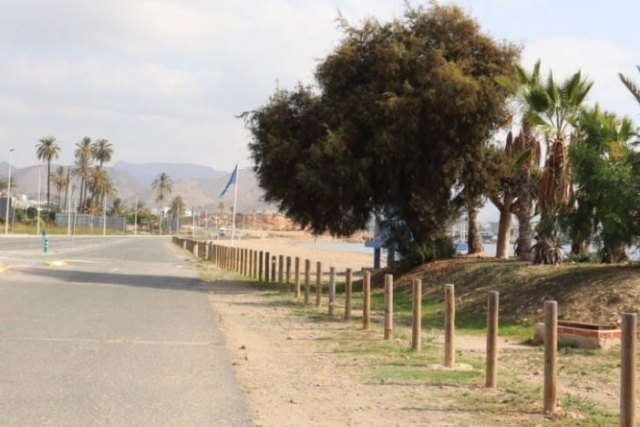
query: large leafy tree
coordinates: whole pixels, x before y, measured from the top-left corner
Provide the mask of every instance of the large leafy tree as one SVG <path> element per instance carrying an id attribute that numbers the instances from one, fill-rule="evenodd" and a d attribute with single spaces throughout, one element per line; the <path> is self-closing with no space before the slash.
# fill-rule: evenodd
<path id="1" fill-rule="evenodd" d="M 572 198 L 577 207 L 564 217 L 570 233 L 583 233 L 590 237 L 594 232 L 601 247 L 602 262 L 622 262 L 628 260 L 626 249 L 640 233 L 640 222 L 638 216 L 640 209 L 640 201 L 637 196 L 640 191 L 640 166 L 636 154 L 628 143 L 633 135 L 631 122 L 627 119 L 619 119 L 614 115 L 603 111 L 597 106 L 581 113 L 577 123 L 578 131 L 569 152 L 572 166 L 572 177 L 576 188 Z"/>
<path id="2" fill-rule="evenodd" d="M 51 167 L 51 161 L 58 158 L 60 153 L 60 148 L 57 143 L 55 137 L 51 136 L 45 136 L 39 140 L 39 142 L 36 146 L 37 159 L 47 163 L 47 207 L 50 208 L 50 201 Z"/>
<path id="3" fill-rule="evenodd" d="M 459 187 L 464 164 L 506 119 L 505 91 L 496 84 L 496 77 L 511 74 L 518 51 L 512 46 L 498 43 L 481 33 L 477 24 L 459 8 L 432 4 L 429 8 L 408 8 L 403 19 L 385 23 L 370 19 L 357 28 L 343 23 L 345 37 L 337 48 L 319 64 L 316 73 L 319 91 L 301 87 L 291 91 L 278 91 L 265 106 L 248 114 L 248 125 L 253 135 L 251 149 L 258 178 L 268 200 L 276 202 L 287 215 L 316 232 L 330 231 L 335 234 L 347 234 L 364 227 L 373 212 L 381 213 L 401 231 L 402 249 L 410 248 L 428 258 L 436 242 L 444 237 L 446 224 L 456 209 L 454 189 Z"/>

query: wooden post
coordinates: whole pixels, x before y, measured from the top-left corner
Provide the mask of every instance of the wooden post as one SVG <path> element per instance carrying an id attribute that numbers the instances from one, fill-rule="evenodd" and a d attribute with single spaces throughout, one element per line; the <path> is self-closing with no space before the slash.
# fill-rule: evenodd
<path id="1" fill-rule="evenodd" d="M 345 306 L 344 319 L 348 321 L 351 319 L 352 309 L 352 270 L 349 268 L 347 268 L 345 274 Z"/>
<path id="2" fill-rule="evenodd" d="M 632 314 L 624 313 L 620 315 L 622 319 L 621 344 L 621 378 L 620 423 L 620 427 L 631 427 L 635 426 L 636 398 L 636 358 L 637 336 L 637 314 Z"/>
<path id="3" fill-rule="evenodd" d="M 553 413 L 556 408 L 557 380 L 557 301 L 545 301 L 544 310 L 544 325 L 545 329 L 544 348 L 544 413 Z"/>
<path id="4" fill-rule="evenodd" d="M 487 307 L 487 327 L 486 362 L 486 381 L 485 386 L 488 388 L 495 388 L 497 381 L 497 364 L 498 336 L 499 302 L 499 292 L 495 291 L 489 292 Z"/>
<path id="5" fill-rule="evenodd" d="M 446 284 L 445 287 L 445 362 L 445 366 L 451 368 L 455 366 L 455 344 L 454 340 L 455 328 L 455 299 L 454 284 Z"/>
<path id="6" fill-rule="evenodd" d="M 254 251 L 252 250 L 248 250 L 248 256 L 247 273 L 246 271 L 247 276 L 252 277 L 253 277 L 253 271 L 254 255 Z"/>
<path id="7" fill-rule="evenodd" d="M 322 290 L 322 264 L 321 262 L 317 262 L 316 283 L 316 296 L 315 307 L 318 308 L 321 306 Z"/>
<path id="8" fill-rule="evenodd" d="M 300 257 L 295 257 L 294 266 L 295 289 L 295 299 L 299 299 L 301 292 L 300 271 Z"/>
<path id="9" fill-rule="evenodd" d="M 329 295 L 328 313 L 330 317 L 335 315 L 336 293 L 336 276 L 335 267 L 330 267 Z"/>
<path id="10" fill-rule="evenodd" d="M 270 256 L 270 252 L 266 252 L 265 255 L 265 266 L 264 264 L 265 270 L 265 279 L 264 281 L 268 283 L 270 280 L 270 264 L 271 260 Z"/>
<path id="11" fill-rule="evenodd" d="M 254 254 L 253 273 L 253 277 L 256 279 L 258 279 L 258 252 L 257 250 L 253 250 Z"/>
<path id="12" fill-rule="evenodd" d="M 311 263 L 309 259 L 305 259 L 305 271 L 304 298 L 304 304 L 307 305 L 310 303 L 310 285 L 311 267 Z"/>
<path id="13" fill-rule="evenodd" d="M 291 257 L 287 255 L 286 260 L 286 274 L 285 279 L 287 290 L 287 292 L 291 292 Z"/>
<path id="14" fill-rule="evenodd" d="M 362 292 L 363 298 L 363 314 L 362 318 L 363 324 L 363 330 L 370 330 L 370 313 L 371 299 L 370 295 L 371 275 L 369 271 L 365 271 L 363 278 Z"/>
<path id="15" fill-rule="evenodd" d="M 384 314 L 384 340 L 388 340 L 391 338 L 393 327 L 393 275 L 387 273 L 385 276 L 384 301 L 384 305 L 385 309 Z"/>
<path id="16" fill-rule="evenodd" d="M 272 258 L 271 263 L 271 282 L 276 283 L 276 258 L 275 254 Z"/>
<path id="17" fill-rule="evenodd" d="M 414 279 L 412 285 L 412 349 L 417 352 L 421 352 L 421 334 L 422 312 L 422 281 L 419 279 Z"/>
<path id="18" fill-rule="evenodd" d="M 278 286 L 280 290 L 284 290 L 284 257 L 283 255 L 279 255 L 278 260 Z"/>
<path id="19" fill-rule="evenodd" d="M 262 251 L 259 252 L 258 269 L 258 279 L 259 281 L 263 281 L 263 264 L 264 252 Z"/>
<path id="20" fill-rule="evenodd" d="M 244 275 L 245 255 L 245 250 L 243 249 L 239 249 L 239 261 L 238 272 L 242 275 Z"/>
<path id="21" fill-rule="evenodd" d="M 205 260 L 209 260 L 209 251 L 210 245 L 209 243 L 205 243 L 205 254 L 204 258 Z"/>

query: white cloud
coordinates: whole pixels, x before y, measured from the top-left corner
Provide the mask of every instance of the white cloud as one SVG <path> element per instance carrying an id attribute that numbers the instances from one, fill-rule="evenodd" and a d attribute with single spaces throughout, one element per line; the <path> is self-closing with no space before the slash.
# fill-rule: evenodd
<path id="1" fill-rule="evenodd" d="M 583 75 L 595 83 L 587 101 L 593 104 L 597 102 L 610 111 L 637 119 L 640 111 L 637 104 L 620 81 L 618 76 L 618 72 L 631 73 L 640 55 L 640 50 L 630 50 L 609 42 L 595 39 L 572 37 L 552 37 L 542 39 L 527 45 L 523 54 L 523 64 L 531 68 L 537 59 L 541 59 L 542 68 L 546 74 L 550 68 L 557 79 L 567 78 L 578 70 L 582 71 Z"/>

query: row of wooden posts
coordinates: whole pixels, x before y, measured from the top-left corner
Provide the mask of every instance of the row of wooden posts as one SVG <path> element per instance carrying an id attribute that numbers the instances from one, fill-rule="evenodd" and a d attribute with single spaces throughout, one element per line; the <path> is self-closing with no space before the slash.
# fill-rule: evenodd
<path id="1" fill-rule="evenodd" d="M 304 289 L 301 282 L 301 257 L 293 257 L 293 271 L 291 256 L 275 256 L 269 252 L 221 245 L 174 237 L 174 242 L 195 255 L 208 260 L 220 267 L 260 281 L 277 283 L 282 291 L 286 285 L 291 292 L 291 277 L 293 273 L 295 298 L 300 298 L 303 291 L 305 305 L 310 303 L 311 275 L 311 260 L 305 259 L 304 264 Z M 622 314 L 622 321 L 620 426 L 635 426 L 636 368 L 636 355 L 637 319 L 636 314 Z M 543 409 L 545 413 L 552 413 L 556 410 L 557 392 L 557 301 L 546 301 L 544 307 L 544 321 L 545 325 Z M 497 381 L 499 292 L 493 291 L 488 294 L 485 381 L 486 388 L 495 388 Z M 453 284 L 445 284 L 444 289 L 445 342 L 444 349 L 444 366 L 451 368 L 455 367 L 455 290 Z M 411 348 L 417 352 L 421 351 L 422 297 L 422 280 L 414 279 L 412 285 L 412 331 Z M 393 328 L 393 276 L 387 273 L 384 277 L 384 340 L 391 340 Z M 363 271 L 362 304 L 363 308 L 362 323 L 364 331 L 371 328 L 371 272 Z M 347 267 L 345 271 L 345 293 L 344 320 L 350 320 L 352 313 L 352 299 L 353 271 Z M 329 267 L 328 315 L 334 317 L 336 308 L 336 268 Z M 321 262 L 316 262 L 315 308 L 321 308 L 323 284 L 323 267 Z"/>

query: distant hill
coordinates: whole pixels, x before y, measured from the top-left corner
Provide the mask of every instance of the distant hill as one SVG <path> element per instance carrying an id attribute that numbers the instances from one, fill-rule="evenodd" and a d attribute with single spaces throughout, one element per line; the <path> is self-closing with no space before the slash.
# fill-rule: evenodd
<path id="1" fill-rule="evenodd" d="M 195 208 L 199 211 L 206 210 L 213 212 L 220 209 L 228 213 L 233 204 L 234 188 L 230 188 L 223 198 L 218 198 L 229 179 L 231 172 L 220 172 L 207 167 L 189 164 L 147 164 L 137 165 L 120 162 L 114 168 L 106 167 L 107 171 L 112 179 L 118 195 L 127 205 L 132 205 L 137 200 L 143 202 L 150 207 L 156 207 L 155 194 L 151 188 L 151 181 L 164 170 L 174 179 L 173 190 L 163 205 L 168 206 L 172 197 L 181 196 L 188 209 Z M 252 168 L 240 169 L 238 180 L 238 199 L 237 212 L 242 213 L 252 213 L 256 212 L 277 213 L 277 206 L 263 202 L 263 192 L 258 185 Z M 22 168 L 12 168 L 12 177 L 18 184 L 16 191 L 20 194 L 26 194 L 32 198 L 37 198 L 38 172 L 40 167 L 41 191 L 42 200 L 46 199 L 46 165 L 36 165 Z M 0 162 L 0 177 L 6 180 L 8 166 L 7 162 Z M 72 185 L 76 187 L 71 197 L 76 198 L 79 191 L 79 182 L 73 180 Z M 52 184 L 51 193 L 52 200 L 56 200 L 57 194 Z M 54 171 L 58 164 L 52 164 L 50 169 Z M 126 171 L 129 166 L 134 172 Z"/>
<path id="2" fill-rule="evenodd" d="M 112 165 L 112 169 L 125 172 L 141 181 L 145 184 L 148 185 L 164 171 L 175 181 L 184 178 L 217 179 L 227 174 L 227 172 L 219 171 L 213 169 L 202 165 L 182 163 L 156 163 L 138 164 L 120 161 Z"/>

